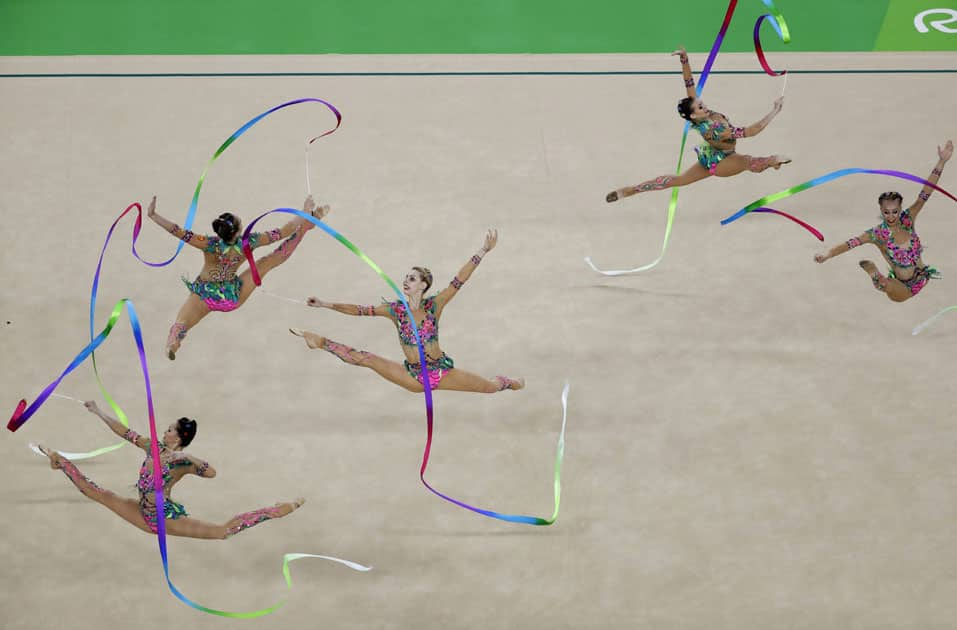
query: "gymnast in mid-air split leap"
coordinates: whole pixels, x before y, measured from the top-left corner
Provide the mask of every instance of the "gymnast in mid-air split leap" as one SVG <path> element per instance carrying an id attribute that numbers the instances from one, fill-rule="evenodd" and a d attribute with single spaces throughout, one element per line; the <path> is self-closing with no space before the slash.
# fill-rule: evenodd
<path id="1" fill-rule="evenodd" d="M 197 426 L 195 421 L 184 417 L 171 424 L 162 436 L 159 451 L 163 481 L 165 529 L 169 535 L 203 539 L 224 539 L 265 521 L 284 517 L 302 506 L 305 500 L 300 498 L 293 502 L 277 503 L 273 506 L 238 514 L 222 524 L 209 523 L 190 517 L 182 505 L 171 500 L 170 495 L 173 486 L 188 473 L 207 478 L 216 477 L 216 471 L 208 463 L 182 451 L 195 437 Z M 141 466 L 137 483 L 139 499 L 122 497 L 100 487 L 81 473 L 69 459 L 42 445 L 37 447 L 49 458 L 51 468 L 61 470 L 85 496 L 103 505 L 141 530 L 156 534 L 158 530 L 157 509 L 155 501 L 153 462 L 150 452 L 150 439 L 143 437 L 100 410 L 94 401 L 86 401 L 85 405 L 88 410 L 102 419 L 114 433 L 145 451 L 147 455 Z"/>
<path id="2" fill-rule="evenodd" d="M 859 265 L 867 273 L 876 289 L 885 293 L 889 299 L 895 302 L 902 302 L 918 294 L 930 279 L 939 277 L 937 270 L 924 264 L 922 257 L 923 248 L 914 224 L 919 213 L 934 190 L 925 185 L 914 202 L 909 208 L 902 210 L 902 195 L 898 192 L 884 192 L 878 198 L 882 223 L 877 226 L 832 248 L 828 252 L 816 254 L 814 258 L 817 263 L 823 263 L 829 259 L 847 252 L 860 245 L 870 243 L 878 247 L 890 267 L 889 274 L 885 277 L 871 260 L 860 260 Z M 943 147 L 938 147 L 938 161 L 926 181 L 936 185 L 946 163 L 953 156 L 953 142 L 948 140 Z"/>
<path id="3" fill-rule="evenodd" d="M 389 318 L 396 326 L 402 348 L 406 356 L 405 365 L 381 357 L 366 351 L 358 350 L 308 331 L 290 330 L 293 334 L 304 337 L 308 348 L 326 350 L 348 364 L 370 368 L 382 377 L 412 392 L 422 392 L 424 388 L 418 350 L 410 317 L 414 317 L 424 347 L 430 389 L 485 393 L 493 393 L 507 389 L 520 390 L 526 385 L 524 379 L 513 379 L 503 376 L 489 379 L 454 367 L 453 360 L 440 349 L 439 342 L 439 321 L 444 309 L 470 277 L 487 253 L 496 246 L 498 232 L 489 229 L 483 246 L 461 269 L 448 287 L 432 297 L 423 297 L 433 283 L 432 273 L 426 267 L 413 267 L 403 280 L 403 292 L 411 309 L 410 314 L 401 301 L 366 306 L 326 302 L 315 297 L 308 298 L 307 305 L 318 308 L 327 308 L 344 314 L 356 316 L 376 316 Z"/>
<path id="4" fill-rule="evenodd" d="M 204 252 L 204 268 L 193 282 L 182 278 L 191 293 L 178 313 L 169 333 L 166 350 L 169 359 L 173 360 L 187 332 L 212 311 L 228 312 L 239 308 L 256 289 L 249 268 L 237 277 L 236 272 L 245 259 L 242 249 L 242 221 L 232 213 L 225 212 L 211 223 L 217 236 L 203 236 L 184 229 L 158 214 L 155 209 L 156 201 L 155 195 L 147 208 L 149 218 L 182 241 Z M 303 217 L 296 217 L 281 228 L 250 234 L 249 242 L 252 249 L 285 239 L 273 252 L 258 259 L 256 264 L 261 277 L 287 260 L 295 250 L 305 233 L 315 226 Z M 330 210 L 328 205 L 317 207 L 311 196 L 307 196 L 302 210 L 319 220 Z"/>
<path id="5" fill-rule="evenodd" d="M 759 173 L 771 167 L 778 169 L 792 160 L 783 156 L 757 157 L 736 153 L 736 141 L 741 138 L 752 137 L 763 131 L 783 107 L 783 96 L 775 100 L 772 110 L 761 120 L 746 127 L 734 127 L 725 115 L 708 109 L 702 100 L 696 97 L 694 80 L 685 48 L 681 47 L 671 54 L 680 57 L 687 96 L 679 101 L 677 109 L 679 115 L 691 123 L 692 128 L 699 132 L 707 144 L 696 147 L 697 162 L 679 175 L 662 175 L 639 184 L 618 189 L 607 194 L 606 201 L 611 202 L 640 193 L 674 188 L 688 185 L 713 175 L 720 177 L 730 177 L 745 171 Z"/>

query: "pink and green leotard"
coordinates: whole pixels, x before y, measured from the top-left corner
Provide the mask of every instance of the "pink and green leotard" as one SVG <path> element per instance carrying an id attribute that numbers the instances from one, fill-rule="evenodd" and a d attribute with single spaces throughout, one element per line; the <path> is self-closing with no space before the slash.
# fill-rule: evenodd
<path id="1" fill-rule="evenodd" d="M 212 311 L 228 312 L 238 308 L 240 292 L 242 288 L 242 281 L 235 273 L 245 260 L 240 239 L 232 243 L 227 243 L 217 236 L 209 236 L 204 250 L 207 260 L 207 267 L 215 263 L 211 270 L 209 268 L 192 282 L 184 277 L 183 281 L 190 291 L 199 296 Z M 252 249 L 281 239 L 279 230 L 272 230 L 264 233 L 258 232 L 250 234 L 250 245 Z M 188 232 L 181 239 L 188 242 L 193 235 Z"/>
<path id="2" fill-rule="evenodd" d="M 743 127 L 734 127 L 724 115 L 713 111 L 708 118 L 692 124 L 693 128 L 700 133 L 706 144 L 695 147 L 698 162 L 714 176 L 719 161 L 735 153 L 736 140 L 746 135 Z"/>
<path id="3" fill-rule="evenodd" d="M 428 375 L 430 387 L 434 390 L 448 371 L 454 368 L 454 363 L 451 357 L 443 353 L 437 358 L 430 357 L 428 352 L 430 344 L 438 342 L 438 320 L 436 316 L 435 296 L 423 300 L 422 307 L 426 315 L 419 329 L 421 340 L 426 351 L 426 368 Z M 404 346 L 417 347 L 412 325 L 407 310 L 402 302 L 396 301 L 388 304 L 391 316 L 396 325 L 400 341 Z M 421 373 L 421 365 L 406 360 L 404 364 L 408 373 L 424 385 Z"/>
<path id="4" fill-rule="evenodd" d="M 886 221 L 866 232 L 871 241 L 880 247 L 882 252 L 891 264 L 891 268 L 888 275 L 899 280 L 911 291 L 912 295 L 917 295 L 931 279 L 936 279 L 940 277 L 938 270 L 934 268 L 923 264 L 921 260 L 923 249 L 920 239 L 916 232 L 909 210 L 904 210 L 900 215 L 899 221 L 902 229 L 910 235 L 910 239 L 907 245 L 903 246 L 898 245 L 894 239 L 892 232 Z M 907 280 L 897 277 L 896 269 L 909 269 L 914 267 L 914 272 Z"/>

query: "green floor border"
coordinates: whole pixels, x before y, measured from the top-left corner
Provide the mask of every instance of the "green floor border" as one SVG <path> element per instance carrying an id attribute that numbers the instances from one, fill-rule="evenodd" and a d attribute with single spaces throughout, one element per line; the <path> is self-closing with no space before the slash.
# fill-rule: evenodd
<path id="1" fill-rule="evenodd" d="M 679 2 L 653 2 L 646 0 L 480 0 L 473 2 L 446 0 L 164 0 L 157 3 L 140 0 L 0 0 L 0 56 L 117 55 L 422 54 L 457 54 L 668 53 L 682 43 L 691 52 L 709 51 L 730 0 L 683 0 Z M 900 30 L 913 29 L 906 9 L 887 17 L 891 4 L 932 0 L 774 0 L 792 32 L 791 44 L 782 45 L 769 23 L 763 26 L 764 44 L 770 53 L 785 48 L 793 52 L 872 51 L 881 32 L 893 34 L 884 41 L 894 51 Z M 760 0 L 739 0 L 733 22 L 724 40 L 724 52 L 753 51 L 752 29 L 759 16 L 769 12 Z M 934 32 L 917 38 L 917 45 L 932 50 L 949 44 L 945 34 Z"/>

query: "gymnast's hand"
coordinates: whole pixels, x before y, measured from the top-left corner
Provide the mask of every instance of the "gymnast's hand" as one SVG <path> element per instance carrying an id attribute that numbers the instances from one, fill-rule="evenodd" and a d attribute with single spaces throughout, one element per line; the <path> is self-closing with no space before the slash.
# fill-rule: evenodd
<path id="1" fill-rule="evenodd" d="M 308 195 L 305 200 L 303 206 L 303 211 L 308 214 L 312 214 L 313 210 L 316 206 L 316 204 L 312 196 Z"/>
<path id="2" fill-rule="evenodd" d="M 308 298 L 306 302 L 308 306 L 318 308 L 329 308 L 331 307 L 330 303 L 325 302 L 314 296 Z"/>
<path id="3" fill-rule="evenodd" d="M 781 111 L 783 107 L 783 103 L 784 97 L 782 96 L 774 101 L 773 109 L 772 111 L 776 114 Z"/>
<path id="4" fill-rule="evenodd" d="M 825 253 L 817 253 L 819 254 L 815 254 L 814 258 L 815 262 L 820 263 L 818 264 L 823 263 L 829 259 L 829 256 Z"/>
<path id="5" fill-rule="evenodd" d="M 148 218 L 153 218 L 156 213 L 156 196 L 154 195 L 148 207 L 147 212 Z"/>
<path id="6" fill-rule="evenodd" d="M 954 148 L 953 141 L 948 140 L 943 148 L 938 147 L 938 152 L 940 160 L 946 162 L 952 157 Z"/>
<path id="7" fill-rule="evenodd" d="M 496 246 L 497 242 L 497 229 L 489 229 L 485 239 L 485 242 L 482 248 L 486 253 L 490 251 Z"/>
<path id="8" fill-rule="evenodd" d="M 684 46 L 683 45 L 678 47 L 678 49 L 671 53 L 671 56 L 674 56 L 687 57 L 687 52 Z"/>
<path id="9" fill-rule="evenodd" d="M 92 400 L 84 401 L 85 408 L 92 413 L 96 414 L 100 411 L 96 402 Z"/>

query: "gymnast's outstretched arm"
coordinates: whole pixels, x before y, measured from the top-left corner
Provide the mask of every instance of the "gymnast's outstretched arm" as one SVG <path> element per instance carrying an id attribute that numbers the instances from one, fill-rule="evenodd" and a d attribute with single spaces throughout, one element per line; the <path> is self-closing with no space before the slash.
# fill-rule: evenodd
<path id="1" fill-rule="evenodd" d="M 344 314 L 354 316 L 374 316 L 391 317 L 391 315 L 388 304 L 382 304 L 375 306 L 370 305 L 366 306 L 353 304 L 327 302 L 313 296 L 307 299 L 307 305 L 316 308 L 326 308 Z"/>
<path id="2" fill-rule="evenodd" d="M 170 462 L 171 468 L 182 466 L 188 468 L 184 472 L 188 474 L 194 474 L 201 477 L 212 478 L 216 476 L 216 470 L 207 462 L 184 452 L 174 452 Z"/>
<path id="3" fill-rule="evenodd" d="M 952 157 L 953 151 L 953 142 L 949 139 L 943 147 L 938 147 L 938 153 L 939 159 L 927 180 L 929 182 L 936 185 L 942 173 L 943 168 L 947 161 Z M 925 185 L 920 192 L 916 201 L 910 206 L 909 211 L 912 219 L 915 219 L 932 193 L 934 189 L 930 186 Z"/>
<path id="4" fill-rule="evenodd" d="M 873 239 L 872 231 L 868 230 L 860 235 L 852 238 L 845 242 L 835 246 L 825 253 L 817 253 L 814 258 L 816 262 L 823 263 L 829 259 L 845 253 L 860 245 L 869 243 L 877 245 Z"/>
<path id="5" fill-rule="evenodd" d="M 687 52 L 683 46 L 680 46 L 679 49 L 670 54 L 673 56 L 678 55 L 681 63 L 683 78 L 687 96 L 692 99 L 697 98 L 693 76 L 687 55 Z"/>
<path id="6" fill-rule="evenodd" d="M 753 137 L 757 135 L 766 128 L 782 109 L 783 105 L 783 96 L 775 100 L 771 111 L 760 120 L 744 128 L 742 133 L 734 137 Z"/>
<path id="7" fill-rule="evenodd" d="M 100 409 L 95 401 L 90 400 L 83 403 L 87 410 L 101 418 L 114 433 L 138 447 L 144 450 L 149 449 L 150 443 L 149 439 L 138 435 L 137 433 L 129 429 L 116 419 L 108 415 Z"/>
<path id="8" fill-rule="evenodd" d="M 484 244 L 480 250 L 474 255 L 470 259 L 460 270 L 455 277 L 447 287 L 437 295 L 435 300 L 437 312 L 441 312 L 442 308 L 455 296 L 476 269 L 481 262 L 483 257 L 497 245 L 497 230 L 491 228 L 486 235 Z"/>
<path id="9" fill-rule="evenodd" d="M 163 217 L 156 212 L 156 198 L 154 195 L 148 207 L 147 214 L 150 219 L 182 241 L 201 250 L 206 248 L 208 244 L 208 240 L 205 236 L 195 234 L 190 230 L 185 230 L 176 224 Z"/>

